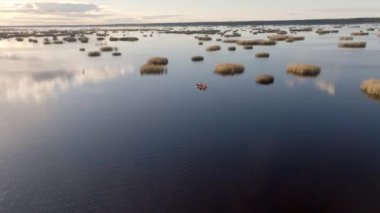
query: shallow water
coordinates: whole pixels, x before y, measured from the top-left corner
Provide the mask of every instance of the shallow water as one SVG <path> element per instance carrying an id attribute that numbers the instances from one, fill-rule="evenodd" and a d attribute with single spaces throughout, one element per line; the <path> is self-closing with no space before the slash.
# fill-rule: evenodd
<path id="1" fill-rule="evenodd" d="M 70 43 L 47 46 L 25 42 L 0 40 L 0 212 L 267 212 L 380 212 L 380 102 L 368 97 L 360 91 L 360 82 L 369 78 L 380 78 L 380 39 L 374 31 L 368 36 L 354 38 L 367 42 L 367 49 L 341 49 L 337 47 L 338 37 L 360 29 L 345 27 L 339 33 L 320 36 L 312 32 L 298 34 L 306 36 L 306 40 L 292 43 L 279 42 L 276 46 L 255 46 L 253 51 L 238 47 L 236 52 L 227 51 L 228 44 L 221 43 L 222 51 L 207 53 L 205 47 L 221 42 L 212 41 L 200 46 L 193 35 L 176 35 L 156 34 L 145 39 L 139 32 L 131 32 L 127 35 L 141 37 L 139 42 L 107 42 L 112 46 L 117 46 L 123 57 L 113 57 L 108 52 L 97 58 L 90 58 L 78 48 L 85 47 L 87 51 L 99 49 L 99 44 L 92 35 L 89 44 Z M 151 76 L 139 76 L 139 66 L 152 56 L 164 56 L 169 58 L 167 75 Z M 308 63 L 322 66 L 322 73 L 316 78 L 303 78 L 286 74 L 285 68 L 288 63 Z M 214 65 L 226 62 L 244 63 L 246 69 L 244 74 L 230 77 L 221 77 L 213 73 Z M 264 73 L 275 75 L 275 83 L 268 87 L 255 84 L 255 76 Z M 198 82 L 206 82 L 210 88 L 202 93 L 193 87 Z M 255 59 L 254 54 L 260 51 L 270 52 L 270 59 Z M 194 63 L 189 59 L 195 55 L 203 55 L 206 61 Z M 245 32 L 243 38 L 264 38 L 268 34 L 252 36 Z"/>

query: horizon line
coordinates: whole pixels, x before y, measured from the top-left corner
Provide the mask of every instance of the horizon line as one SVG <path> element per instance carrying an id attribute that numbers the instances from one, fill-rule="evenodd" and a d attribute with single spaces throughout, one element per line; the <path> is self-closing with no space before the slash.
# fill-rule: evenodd
<path id="1" fill-rule="evenodd" d="M 355 24 L 376 23 L 380 23 L 380 17 L 358 17 L 354 18 L 334 18 L 312 19 L 301 19 L 273 20 L 256 20 L 234 21 L 202 21 L 180 22 L 166 22 L 126 23 L 95 24 L 60 24 L 56 25 L 48 24 L 24 25 L 0 25 L 1 28 L 12 27 L 95 27 L 106 26 L 110 27 L 125 26 L 145 26 L 143 27 L 152 26 L 190 26 L 194 25 L 198 26 L 207 25 L 216 25 L 220 26 L 227 25 L 291 25 L 315 25 L 338 24 Z"/>

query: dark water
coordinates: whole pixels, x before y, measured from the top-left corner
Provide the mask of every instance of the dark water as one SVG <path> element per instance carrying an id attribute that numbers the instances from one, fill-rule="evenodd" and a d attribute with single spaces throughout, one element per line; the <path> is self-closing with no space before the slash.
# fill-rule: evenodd
<path id="1" fill-rule="evenodd" d="M 203 51 L 211 42 L 199 47 L 193 36 L 177 35 L 163 35 L 145 38 L 136 43 L 115 43 L 124 55 L 120 58 L 112 58 L 109 54 L 92 60 L 78 50 L 80 44 L 66 44 L 60 48 L 37 46 L 0 40 L 1 63 L 0 78 L 1 85 L 0 118 L 0 212 L 265 212 L 300 212 L 369 213 L 380 212 L 380 102 L 367 97 L 359 89 L 361 81 L 370 78 L 380 78 L 380 41 L 376 34 L 356 39 L 367 41 L 368 48 L 355 50 L 337 48 L 337 37 L 358 29 L 344 28 L 340 34 L 317 36 L 313 33 L 304 33 L 307 40 L 291 44 L 281 43 L 272 47 L 255 47 L 253 51 L 240 48 L 235 52 L 227 52 L 225 43 L 221 52 L 209 53 Z M 168 74 L 160 76 L 139 76 L 138 68 L 148 58 L 156 55 L 169 57 Z M 323 72 L 316 78 L 301 78 L 285 74 L 285 66 L 289 63 L 310 63 L 320 65 Z M 221 77 L 213 73 L 214 65 L 221 62 L 237 62 L 247 66 L 244 74 L 231 77 Z M 255 75 L 266 72 L 275 76 L 275 83 L 270 86 L 260 86 L 255 83 Z M 254 52 L 267 51 L 271 53 L 270 59 L 254 59 Z M 204 92 L 197 91 L 193 84 L 204 81 L 210 88 Z M 189 57 L 200 54 L 205 56 L 205 62 L 192 63 Z M 85 47 L 95 48 L 94 42 Z"/>

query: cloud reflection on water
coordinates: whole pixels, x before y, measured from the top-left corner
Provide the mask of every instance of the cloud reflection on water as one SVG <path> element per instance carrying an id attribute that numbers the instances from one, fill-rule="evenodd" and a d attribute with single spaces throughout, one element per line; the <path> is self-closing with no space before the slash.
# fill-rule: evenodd
<path id="1" fill-rule="evenodd" d="M 93 83 L 98 83 L 116 78 L 132 71 L 133 70 L 131 66 L 126 68 L 118 67 L 105 67 L 96 69 L 92 68 L 87 68 L 85 69 L 79 68 L 67 70 L 66 69 L 51 71 L 25 72 L 0 72 L 0 97 L 10 102 L 28 102 L 41 103 L 47 100 L 48 98 L 53 97 L 59 92 L 66 91 L 70 89 Z"/>
<path id="2" fill-rule="evenodd" d="M 332 82 L 324 80 L 316 80 L 314 84 L 316 89 L 317 89 L 330 95 L 335 95 L 336 91 L 335 84 Z M 285 83 L 289 88 L 292 88 L 305 85 L 307 81 L 306 80 L 308 79 L 306 79 L 298 77 L 297 78 L 289 79 L 286 80 Z"/>
<path id="3" fill-rule="evenodd" d="M 320 81 L 316 81 L 315 84 L 316 88 L 320 90 L 321 91 L 325 92 L 330 95 L 335 95 L 336 90 L 335 89 L 335 85 L 334 83 L 322 80 L 318 80 Z"/>

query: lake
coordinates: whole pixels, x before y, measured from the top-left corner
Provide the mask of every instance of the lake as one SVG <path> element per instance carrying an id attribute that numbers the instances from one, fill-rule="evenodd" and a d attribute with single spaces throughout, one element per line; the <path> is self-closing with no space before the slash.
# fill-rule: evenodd
<path id="1" fill-rule="evenodd" d="M 118 47 L 122 57 L 114 57 L 109 53 L 102 53 L 101 57 L 88 57 L 87 52 L 101 48 L 95 35 L 89 35 L 90 42 L 84 45 L 78 42 L 59 45 L 43 45 L 41 37 L 38 44 L 7 39 L 0 40 L 0 212 L 315 212 L 380 212 L 380 102 L 360 92 L 361 81 L 372 78 L 380 79 L 380 40 L 378 28 L 367 36 L 355 36 L 354 40 L 368 42 L 365 49 L 338 48 L 338 37 L 366 29 L 370 25 L 363 25 L 359 28 L 345 26 L 336 33 L 319 35 L 314 32 L 299 32 L 306 40 L 292 43 L 279 42 L 274 46 L 254 46 L 253 50 L 245 50 L 240 46 L 216 41 L 217 35 L 209 35 L 214 39 L 199 46 L 195 35 L 153 33 L 153 37 L 143 37 L 146 32 L 130 31 L 125 34 L 140 38 L 137 42 L 107 42 L 108 46 Z M 139 67 L 155 55 L 169 58 L 166 75 L 140 75 Z M 315 64 L 321 67 L 321 74 L 315 78 L 287 75 L 286 66 L 291 63 Z M 215 64 L 228 62 L 245 65 L 244 74 L 230 76 L 219 76 L 214 73 Z M 274 75 L 275 82 L 267 86 L 256 84 L 255 79 L 258 74 Z M 267 38 L 268 33 L 254 35 L 248 31 L 241 31 L 242 39 Z M 221 45 L 221 51 L 206 53 L 205 48 L 213 44 Z M 194 87 L 199 81 L 208 84 L 207 91 L 200 91 Z M 270 58 L 255 58 L 255 52 L 270 52 Z M 205 56 L 204 62 L 191 62 L 193 55 Z M 236 52 L 227 51 L 228 46 L 237 46 Z M 230 29 L 251 29 L 250 25 Z M 320 26 L 330 30 L 332 26 Z M 228 27 L 212 27 L 223 30 Z M 87 48 L 85 53 L 78 48 Z M 123 33 L 112 33 L 120 37 Z"/>

